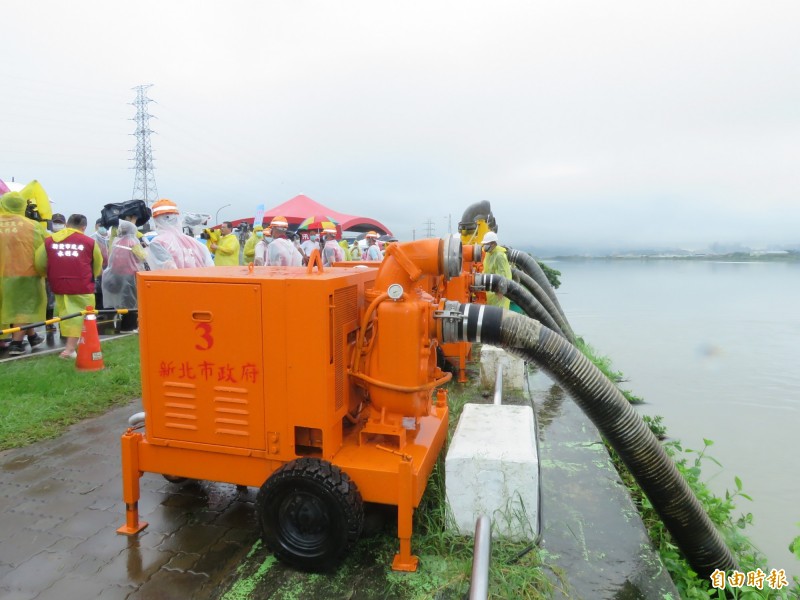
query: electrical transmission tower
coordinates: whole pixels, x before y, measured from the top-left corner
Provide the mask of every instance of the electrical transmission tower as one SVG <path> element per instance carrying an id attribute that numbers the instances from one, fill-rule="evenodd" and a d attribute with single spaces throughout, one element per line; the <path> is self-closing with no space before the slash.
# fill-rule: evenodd
<path id="1" fill-rule="evenodd" d="M 134 135 L 136 136 L 135 165 L 136 172 L 132 195 L 132 199 L 142 199 L 149 205 L 158 199 L 158 194 L 155 179 L 150 136 L 149 120 L 151 116 L 147 109 L 148 103 L 153 101 L 146 96 L 147 89 L 153 84 L 134 86 L 137 93 L 136 101 L 132 103 L 138 110 L 135 118 L 136 128 Z"/>
<path id="2" fill-rule="evenodd" d="M 425 237 L 430 238 L 435 236 L 435 224 L 430 218 L 424 223 L 425 227 Z"/>

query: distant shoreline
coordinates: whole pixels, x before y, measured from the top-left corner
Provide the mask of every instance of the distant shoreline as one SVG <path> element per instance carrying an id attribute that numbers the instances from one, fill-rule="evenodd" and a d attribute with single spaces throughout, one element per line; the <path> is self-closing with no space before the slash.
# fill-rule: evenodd
<path id="1" fill-rule="evenodd" d="M 597 256 L 583 255 L 561 255 L 537 258 L 539 260 L 577 261 L 584 260 L 664 260 L 734 262 L 800 262 L 800 252 L 792 252 L 782 253 L 763 253 L 755 254 L 740 252 L 725 254 L 668 255 L 648 254 L 602 255 Z"/>

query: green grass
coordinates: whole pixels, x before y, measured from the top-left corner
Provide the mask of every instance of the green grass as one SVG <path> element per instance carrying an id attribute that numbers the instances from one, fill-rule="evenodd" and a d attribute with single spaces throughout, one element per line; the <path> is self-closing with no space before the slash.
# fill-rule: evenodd
<path id="1" fill-rule="evenodd" d="M 70 425 L 101 413 L 114 406 L 124 404 L 141 394 L 138 336 L 127 336 L 122 338 L 104 342 L 102 348 L 105 370 L 93 372 L 76 371 L 74 362 L 60 359 L 57 353 L 7 362 L 0 367 L 0 450 L 24 446 L 42 440 L 58 436 Z"/>
<path id="2" fill-rule="evenodd" d="M 419 600 L 431 598 L 462 598 L 468 589 L 471 573 L 474 541 L 472 536 L 461 536 L 454 533 L 450 527 L 445 494 L 444 463 L 441 457 L 431 476 L 419 507 L 415 512 L 412 542 L 413 552 L 419 556 L 424 567 L 412 575 L 389 572 L 387 576 L 387 597 Z M 493 540 L 489 576 L 490 598 L 538 599 L 551 597 L 553 588 L 539 548 L 530 549 L 529 543 Z M 464 405 L 468 402 L 481 401 L 478 387 L 453 383 L 449 387 L 450 422 L 448 445 Z"/>

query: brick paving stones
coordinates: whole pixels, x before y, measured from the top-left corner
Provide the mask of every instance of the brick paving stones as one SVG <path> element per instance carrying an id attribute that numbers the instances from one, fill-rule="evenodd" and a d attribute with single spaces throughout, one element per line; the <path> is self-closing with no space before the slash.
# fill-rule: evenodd
<path id="1" fill-rule="evenodd" d="M 138 401 L 77 425 L 59 438 L 0 453 L 0 598 L 7 600 L 84 600 L 91 598 L 110 600 L 214 598 L 218 584 L 235 569 L 259 535 L 254 508 L 255 490 L 211 482 L 191 482 L 181 485 L 171 484 L 156 474 L 145 474 L 141 481 L 141 512 L 149 527 L 135 537 L 118 536 L 115 529 L 125 522 L 124 505 L 121 496 L 119 441 L 130 415 L 142 409 Z"/>

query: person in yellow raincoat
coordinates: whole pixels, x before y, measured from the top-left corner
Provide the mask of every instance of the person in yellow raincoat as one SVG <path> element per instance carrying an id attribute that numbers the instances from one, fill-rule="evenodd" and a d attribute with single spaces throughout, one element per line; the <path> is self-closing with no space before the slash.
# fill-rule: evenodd
<path id="1" fill-rule="evenodd" d="M 254 261 L 255 255 L 255 246 L 263 237 L 263 226 L 260 224 L 254 227 L 245 243 L 243 253 L 243 261 L 246 265 Z"/>
<path id="2" fill-rule="evenodd" d="M 483 272 L 487 274 L 496 274 L 511 280 L 512 278 L 511 268 L 506 253 L 506 249 L 498 245 L 498 235 L 494 232 L 490 231 L 483 236 L 482 245 L 484 254 L 483 265 Z M 510 300 L 502 295 L 486 291 L 487 305 L 498 306 L 508 310 L 510 307 Z"/>
<path id="3" fill-rule="evenodd" d="M 0 329 L 13 325 L 23 327 L 20 331 L 13 333 L 8 355 L 20 355 L 25 353 L 23 341 L 26 333 L 31 349 L 45 340 L 31 328 L 24 329 L 25 325 L 45 320 L 47 299 L 43 277 L 36 272 L 34 259 L 36 251 L 43 246 L 46 235 L 44 229 L 37 223 L 25 217 L 26 200 L 19 192 L 9 192 L 0 197 Z"/>
<path id="4" fill-rule="evenodd" d="M 339 243 L 340 247 L 344 250 L 344 260 L 349 261 L 353 260 L 351 254 L 350 247 L 346 240 L 342 239 Z"/>
<path id="5" fill-rule="evenodd" d="M 231 221 L 226 221 L 221 224 L 220 230 L 221 236 L 218 243 L 213 243 L 210 248 L 214 254 L 214 260 L 215 266 L 235 266 L 239 265 L 240 244 L 237 235 L 232 233 L 233 227 Z"/>

